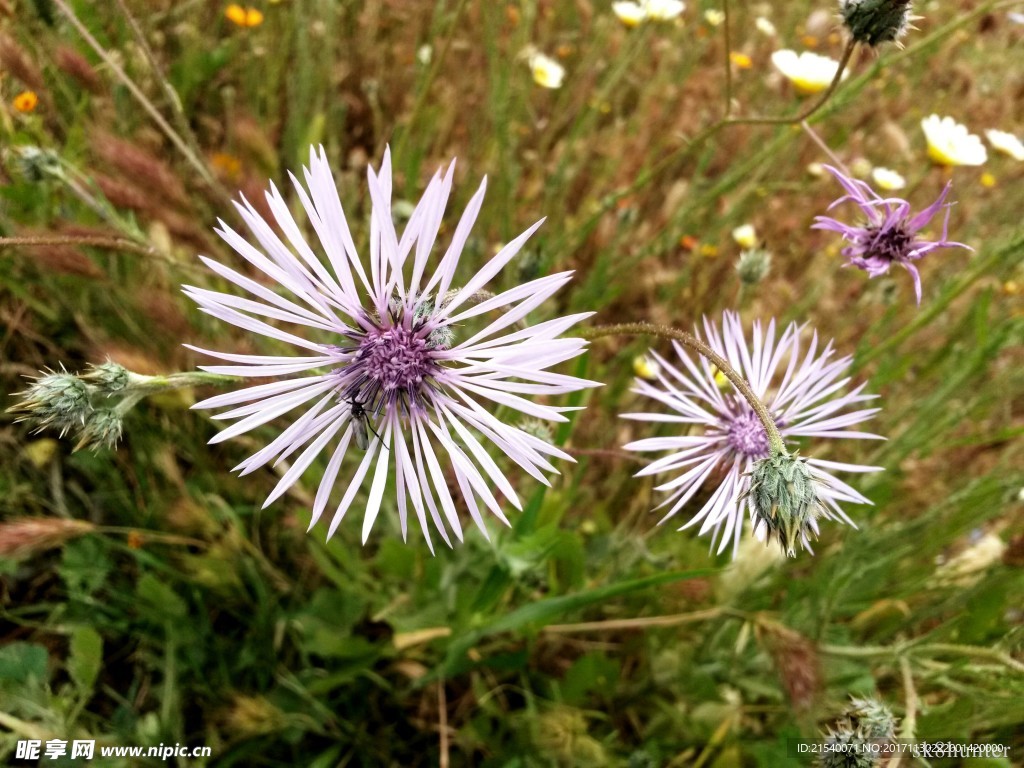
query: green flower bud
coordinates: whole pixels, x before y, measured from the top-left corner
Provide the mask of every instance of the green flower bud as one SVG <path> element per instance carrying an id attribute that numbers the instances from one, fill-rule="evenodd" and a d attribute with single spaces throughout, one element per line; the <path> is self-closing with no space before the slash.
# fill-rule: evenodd
<path id="1" fill-rule="evenodd" d="M 23 414 L 20 420 L 32 422 L 40 428 L 49 427 L 60 428 L 62 436 L 69 428 L 83 425 L 92 410 L 90 396 L 93 390 L 90 386 L 72 374 L 63 371 L 59 373 L 49 373 L 37 379 L 25 392 L 21 393 L 22 401 L 8 410 L 9 412 Z"/>
<path id="2" fill-rule="evenodd" d="M 896 719 L 890 710 L 878 700 L 868 699 L 852 698 L 851 703 L 846 712 L 846 717 L 856 730 L 864 739 L 889 741 L 895 738 Z"/>
<path id="3" fill-rule="evenodd" d="M 79 440 L 75 450 L 88 446 L 98 449 L 113 449 L 122 437 L 123 425 L 122 417 L 113 409 L 100 409 L 92 412 L 79 434 Z"/>
<path id="4" fill-rule="evenodd" d="M 840 15 L 854 40 L 872 46 L 876 46 L 882 43 L 896 41 L 905 34 L 910 24 L 911 0 L 840 0 Z"/>
<path id="5" fill-rule="evenodd" d="M 89 372 L 80 378 L 93 382 L 102 391 L 109 393 L 120 392 L 130 384 L 132 375 L 128 370 L 116 362 L 110 361 L 102 364 L 92 366 Z"/>
<path id="6" fill-rule="evenodd" d="M 810 550 L 809 537 L 816 537 L 817 526 L 815 521 L 821 504 L 816 492 L 814 479 L 806 461 L 794 454 L 774 453 L 755 464 L 749 493 L 754 509 L 755 533 L 766 532 L 768 540 L 777 537 L 784 553 L 795 558 L 795 545 L 799 541 L 805 549 Z"/>
<path id="7" fill-rule="evenodd" d="M 877 756 L 872 750 L 864 748 L 864 740 L 856 733 L 852 731 L 842 722 L 837 730 L 830 729 L 824 738 L 828 749 L 821 754 L 820 765 L 824 768 L 874 768 L 877 764 Z"/>
<path id="8" fill-rule="evenodd" d="M 755 248 L 742 251 L 736 266 L 736 270 L 740 280 L 744 285 L 751 286 L 755 285 L 765 278 L 770 271 L 771 255 L 767 250 Z"/>

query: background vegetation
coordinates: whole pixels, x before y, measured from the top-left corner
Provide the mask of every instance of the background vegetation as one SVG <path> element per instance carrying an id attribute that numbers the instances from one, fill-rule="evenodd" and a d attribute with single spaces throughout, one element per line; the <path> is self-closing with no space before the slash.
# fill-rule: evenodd
<path id="1" fill-rule="evenodd" d="M 925 298 L 918 308 L 904 272 L 875 280 L 841 267 L 836 237 L 807 228 L 838 190 L 807 167 L 828 159 L 800 126 L 735 126 L 690 149 L 687 140 L 720 117 L 725 106 L 724 33 L 703 18 L 714 2 L 692 0 L 681 22 L 625 29 L 603 1 L 561 0 L 526 2 L 284 0 L 259 4 L 249 26 L 232 23 L 218 2 L 128 1 L 147 46 L 141 46 L 118 3 L 76 1 L 69 4 L 109 57 L 102 61 L 55 3 L 0 0 L 0 235 L 126 238 L 135 249 L 60 245 L 0 249 L 0 393 L 14 393 L 45 366 L 78 370 L 109 357 L 143 374 L 194 368 L 197 362 L 181 343 L 256 351 L 262 343 L 201 315 L 179 292 L 180 283 L 215 285 L 196 253 L 233 259 L 211 229 L 237 189 L 259 206 L 269 178 L 283 187 L 316 142 L 328 148 L 351 219 L 366 222 L 365 166 L 392 146 L 398 194 L 413 203 L 436 166 L 457 155 L 456 208 L 487 173 L 490 192 L 464 261 L 471 267 L 542 215 L 550 217 L 510 280 L 572 267 L 577 279 L 545 313 L 598 309 L 598 322 L 649 320 L 688 328 L 704 314 L 805 320 L 849 354 L 885 409 L 871 424 L 888 442 L 824 447 L 818 456 L 887 467 L 854 483 L 876 506 L 848 509 L 860 530 L 828 525 L 815 555 L 784 561 L 760 545 L 746 546 L 737 562 L 707 554 L 708 541 L 655 524 L 653 485 L 619 447 L 648 428 L 615 416 L 636 406 L 629 388 L 642 340 L 598 340 L 576 370 L 607 385 L 585 396 L 586 411 L 555 436 L 579 458 L 548 491 L 518 473 L 513 480 L 530 503 L 488 542 L 472 530 L 461 547 L 432 556 L 418 537 L 401 542 L 395 510 L 386 508 L 365 548 L 352 519 L 326 544 L 321 528 L 306 534 L 312 486 L 304 483 L 267 511 L 258 510 L 277 478 L 268 470 L 240 479 L 229 470 L 277 429 L 210 447 L 217 425 L 186 407 L 204 393 L 180 392 L 143 402 L 128 417 L 124 441 L 115 452 L 88 452 L 0 417 L 0 762 L 11 763 L 18 738 L 98 738 L 102 743 L 211 745 L 216 766 L 456 765 L 777 766 L 802 763 L 786 756 L 786 738 L 815 737 L 854 695 L 877 696 L 902 717 L 905 735 L 1005 744 L 1024 754 L 1024 536 L 1024 334 L 1021 208 L 1024 165 L 993 152 L 986 166 L 948 171 L 928 165 L 918 122 L 929 113 L 949 114 L 973 129 L 1024 130 L 1024 30 L 999 2 L 924 3 L 905 50 L 858 51 L 848 81 L 811 123 L 844 163 L 861 159 L 903 172 L 914 205 L 930 204 L 951 172 L 954 183 L 951 235 L 977 251 L 945 250 L 923 262 Z M 831 1 L 733 4 L 732 34 L 734 94 L 738 114 L 792 114 L 805 104 L 770 66 L 775 48 L 812 49 L 837 58 L 843 47 Z M 731 228 L 749 221 L 775 256 L 768 279 L 740 292 Z M 560 60 L 568 72 L 560 90 L 538 88 L 522 54 L 530 45 Z M 120 67 L 188 146 L 176 148 L 117 75 Z M 26 89 L 39 97 L 26 113 L 11 101 Z M 770 17 L 778 36 L 758 32 L 755 17 Z M 164 77 L 180 98 L 180 112 L 165 93 Z"/>

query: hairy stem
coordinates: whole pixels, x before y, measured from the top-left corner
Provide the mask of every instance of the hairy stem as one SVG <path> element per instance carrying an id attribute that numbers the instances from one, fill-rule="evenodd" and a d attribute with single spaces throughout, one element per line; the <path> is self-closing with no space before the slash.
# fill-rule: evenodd
<path id="1" fill-rule="evenodd" d="M 674 328 L 642 322 L 597 326 L 577 331 L 580 337 L 591 340 L 616 335 L 632 335 L 651 336 L 676 341 L 707 359 L 719 369 L 740 393 L 758 417 L 765 431 L 772 454 L 787 454 L 785 444 L 773 419 L 767 408 L 743 377 L 732 367 L 730 363 L 707 344 L 692 334 Z"/>

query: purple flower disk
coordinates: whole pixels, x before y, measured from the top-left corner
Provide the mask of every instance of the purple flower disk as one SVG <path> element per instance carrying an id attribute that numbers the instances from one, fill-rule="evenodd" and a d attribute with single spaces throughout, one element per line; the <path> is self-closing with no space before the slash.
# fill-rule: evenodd
<path id="1" fill-rule="evenodd" d="M 900 198 L 882 198 L 864 181 L 849 178 L 834 167 L 825 166 L 848 193 L 832 203 L 828 211 L 847 201 L 856 202 L 868 222 L 859 226 L 848 225 L 830 217 L 817 216 L 812 228 L 838 232 L 849 244 L 841 252 L 850 265 L 866 271 L 871 278 L 886 274 L 893 264 L 898 264 L 908 271 L 913 279 L 917 304 L 921 303 L 922 291 L 920 275 L 914 263 L 938 248 L 959 247 L 974 250 L 965 244 L 948 240 L 948 226 L 951 204 L 944 204 L 952 183 L 947 183 L 939 197 L 928 207 L 912 217 L 910 203 Z M 918 233 L 927 226 L 942 207 L 947 208 L 941 238 L 937 241 L 928 241 L 918 237 Z"/>
<path id="2" fill-rule="evenodd" d="M 623 446 L 629 451 L 669 452 L 640 471 L 637 476 L 660 474 L 673 476 L 656 489 L 669 495 L 657 508 L 670 507 L 661 523 L 679 513 L 707 483 L 717 484 L 708 499 L 679 531 L 700 524 L 699 535 L 712 534 L 711 548 L 721 553 L 732 543 L 734 556 L 742 538 L 744 508 L 753 525 L 754 507 L 749 493 L 753 464 L 769 455 L 769 444 L 762 425 L 748 403 L 731 389 L 721 390 L 712 365 L 702 357 L 695 358 L 677 342 L 673 344 L 679 366 L 652 351 L 660 367 L 655 383 L 637 379 L 634 391 L 667 407 L 670 413 L 625 413 L 622 418 L 679 425 L 684 434 L 639 439 Z M 821 350 L 816 332 L 801 356 L 801 328 L 793 323 L 778 337 L 774 318 L 764 327 L 755 321 L 749 344 L 738 313 L 726 311 L 720 329 L 705 317 L 703 323 L 703 339 L 742 375 L 773 416 L 783 439 L 816 438 L 884 439 L 877 435 L 849 429 L 871 418 L 880 408 L 861 408 L 843 413 L 850 407 L 878 397 L 864 392 L 865 383 L 845 392 L 850 379 L 845 373 L 852 359 L 849 355 L 835 360 L 831 341 Z M 859 473 L 879 471 L 881 467 L 843 463 L 812 458 L 807 460 L 816 483 L 822 517 L 856 526 L 840 507 L 839 502 L 870 504 L 868 499 L 830 473 L 834 470 Z M 817 521 L 809 522 L 815 536 L 818 532 Z"/>
<path id="3" fill-rule="evenodd" d="M 298 453 L 265 502 L 264 508 L 286 492 L 333 440 L 335 444 L 313 502 L 310 530 L 322 516 L 354 437 L 365 446 L 331 522 L 327 537 L 335 533 L 368 474 L 372 476 L 361 533 L 364 544 L 380 511 L 391 473 L 403 538 L 407 536 L 410 503 L 431 552 L 430 524 L 450 547 L 449 529 L 463 539 L 459 514 L 442 465 L 445 453 L 468 514 L 487 537 L 479 501 L 508 526 L 492 486 L 519 510 L 522 504 L 505 474 L 482 444 L 481 436 L 532 477 L 550 486 L 544 472 L 558 473 L 547 457 L 574 461 L 568 454 L 528 431 L 496 418 L 484 406 L 484 401 L 535 419 L 564 423 L 569 408 L 538 403 L 522 395 L 555 396 L 600 384 L 546 370 L 580 355 L 587 346 L 585 340 L 558 336 L 592 313 L 581 313 L 526 326 L 526 316 L 571 280 L 571 270 L 543 277 L 493 295 L 483 290 L 515 256 L 543 219 L 506 245 L 461 287 L 452 287 L 461 256 L 483 202 L 486 178 L 466 207 L 448 247 L 432 271 L 428 267 L 452 186 L 454 164 L 435 173 L 400 237 L 391 214 L 391 152 L 385 152 L 379 175 L 367 169 L 371 212 L 368 272 L 355 246 L 324 150 L 310 150 L 310 166 L 304 169 L 305 186 L 291 174 L 295 190 L 318 241 L 308 243 L 274 184 L 265 196 L 283 240 L 246 200 L 236 204 L 255 245 L 221 221 L 218 233 L 236 253 L 275 284 L 276 291 L 216 261 L 200 257 L 211 270 L 247 293 L 247 298 L 187 285 L 183 288 L 201 310 L 239 328 L 299 348 L 298 356 L 236 354 L 186 347 L 232 364 L 199 366 L 214 373 L 252 378 L 284 378 L 204 400 L 194 408 L 234 407 L 214 418 L 237 421 L 210 440 L 221 443 L 300 408 L 306 409 L 272 441 L 235 468 L 242 476 Z M 261 318 L 310 329 L 321 341 L 297 335 Z M 365 424 L 373 432 L 368 441 L 356 431 Z M 474 332 L 465 330 L 469 320 L 483 327 Z"/>

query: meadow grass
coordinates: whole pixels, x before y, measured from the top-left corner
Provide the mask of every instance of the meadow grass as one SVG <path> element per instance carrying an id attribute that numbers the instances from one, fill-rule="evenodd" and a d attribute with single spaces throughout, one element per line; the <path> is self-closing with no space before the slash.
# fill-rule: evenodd
<path id="1" fill-rule="evenodd" d="M 92 452 L 2 416 L 0 431 L 0 761 L 13 765 L 18 740 L 95 738 L 105 745 L 208 744 L 214 756 L 179 766 L 776 766 L 810 764 L 787 755 L 787 739 L 815 739 L 856 696 L 879 698 L 900 717 L 900 736 L 1010 745 L 1010 759 L 902 761 L 904 765 L 1016 766 L 1024 749 L 1024 420 L 1024 230 L 1020 225 L 1024 165 L 992 151 L 986 166 L 943 169 L 928 163 L 918 122 L 931 113 L 1023 134 L 1024 31 L 998 2 L 926 3 L 904 49 L 856 50 L 847 80 L 807 125 L 732 125 L 700 138 L 725 112 L 724 31 L 702 15 L 717 4 L 692 0 L 681 22 L 624 28 L 604 2 L 287 1 L 260 3 L 261 23 L 237 27 L 218 3 L 127 2 L 148 44 L 142 47 L 118 3 L 36 2 L 0 9 L 0 237 L 100 238 L 99 242 L 0 249 L 0 392 L 13 395 L 46 366 L 76 371 L 109 358 L 145 375 L 190 370 L 201 362 L 180 344 L 280 355 L 286 347 L 233 330 L 201 313 L 179 292 L 182 283 L 225 289 L 195 255 L 238 264 L 212 230 L 218 216 L 239 225 L 225 199 L 240 190 L 259 208 L 269 179 L 299 208 L 286 180 L 323 143 L 360 247 L 368 241 L 365 168 L 392 147 L 398 200 L 415 201 L 437 166 L 458 156 L 452 209 L 461 209 L 486 173 L 489 193 L 463 259 L 466 275 L 542 215 L 549 219 L 493 290 L 569 268 L 575 280 L 530 320 L 595 310 L 594 323 L 654 322 L 688 330 L 705 315 L 804 321 L 848 355 L 884 409 L 868 426 L 888 440 L 814 443 L 816 457 L 885 467 L 850 481 L 875 504 L 846 508 L 859 528 L 825 525 L 815 553 L 787 559 L 751 540 L 734 561 L 682 526 L 687 511 L 658 527 L 658 494 L 622 444 L 650 434 L 649 426 L 616 418 L 641 403 L 630 391 L 634 358 L 662 340 L 602 337 L 564 371 L 605 383 L 563 400 L 584 406 L 553 438 L 578 459 L 547 487 L 512 471 L 524 511 L 433 556 L 416 532 L 403 543 L 392 498 L 363 547 L 355 511 L 327 542 L 323 525 L 305 533 L 322 460 L 276 504 L 260 510 L 284 465 L 240 478 L 229 471 L 281 429 L 271 424 L 237 440 L 208 446 L 217 424 L 188 406 L 213 391 L 176 390 L 143 400 L 128 416 L 118 449 Z M 861 158 L 906 175 L 905 196 L 921 209 L 953 178 L 951 236 L 976 250 L 944 250 L 921 262 L 925 296 L 919 307 L 902 270 L 875 280 L 842 265 L 837 236 L 808 229 L 839 189 L 808 166 L 829 162 L 811 132 L 848 166 Z M 731 69 L 732 114 L 791 116 L 807 105 L 772 68 L 769 55 L 781 46 L 839 56 L 844 46 L 832 2 L 731 3 L 731 46 L 752 62 Z M 774 260 L 764 281 L 740 288 L 732 228 L 751 222 Z M 560 60 L 568 74 L 559 90 L 534 85 L 524 52 L 531 46 Z M 172 142 L 114 69 L 118 67 L 182 141 Z M 28 89 L 39 96 L 34 111 L 18 112 L 11 99 Z M 70 24 L 68 7 L 105 52 L 102 58 Z M 99 765 L 159 765 L 154 760 L 99 758 Z M 768 15 L 778 36 L 757 32 L 755 18 Z M 27 147 L 53 154 L 28 168 Z"/>

